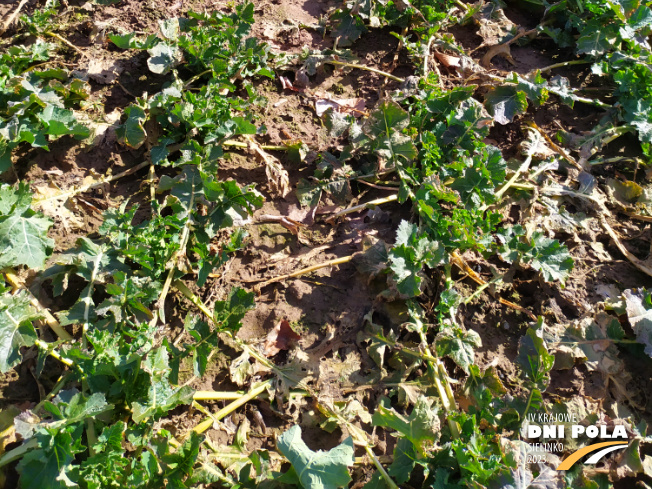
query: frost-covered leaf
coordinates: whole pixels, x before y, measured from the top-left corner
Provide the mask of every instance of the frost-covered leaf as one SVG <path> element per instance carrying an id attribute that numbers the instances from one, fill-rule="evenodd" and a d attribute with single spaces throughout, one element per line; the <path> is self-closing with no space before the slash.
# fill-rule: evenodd
<path id="1" fill-rule="evenodd" d="M 124 112 L 127 117 L 124 123 L 119 126 L 116 130 L 116 134 L 120 142 L 135 149 L 139 148 L 145 141 L 146 135 L 144 127 L 144 123 L 147 117 L 143 107 L 133 104 L 126 108 Z"/>
<path id="2" fill-rule="evenodd" d="M 253 364 L 250 361 L 250 357 L 249 353 L 245 351 L 239 356 L 230 362 L 229 367 L 230 379 L 239 386 L 244 386 L 248 380 L 255 372 Z"/>
<path id="3" fill-rule="evenodd" d="M 79 138 L 89 137 L 90 133 L 89 129 L 78 122 L 73 111 L 68 109 L 57 107 L 53 105 L 48 105 L 38 116 L 39 120 L 43 123 L 47 135 L 53 136 L 72 135 Z"/>
<path id="4" fill-rule="evenodd" d="M 431 401 L 424 397 L 418 400 L 409 416 L 405 416 L 397 412 L 390 405 L 388 399 L 384 398 L 379 405 L 372 418 L 374 425 L 393 429 L 402 437 L 410 441 L 414 446 L 417 452 L 421 454 L 427 453 L 434 445 L 439 436 L 440 423 L 437 408 L 431 405 Z"/>
<path id="5" fill-rule="evenodd" d="M 69 477 L 73 471 L 72 463 L 76 454 L 86 449 L 82 443 L 82 431 L 81 427 L 75 430 L 55 430 L 51 433 L 48 432 L 37 434 L 38 445 L 37 449 L 30 451 L 21 459 L 17 467 L 20 477 L 19 487 L 26 489 L 62 489 L 75 486 Z"/>
<path id="6" fill-rule="evenodd" d="M 513 86 L 505 85 L 494 88 L 489 91 L 485 97 L 486 104 L 489 111 L 493 116 L 496 122 L 502 125 L 508 124 L 513 120 L 515 116 L 526 112 L 528 106 L 526 93 Z"/>
<path id="7" fill-rule="evenodd" d="M 301 428 L 295 425 L 280 436 L 277 443 L 278 449 L 290 462 L 304 488 L 319 489 L 334 489 L 348 485 L 351 479 L 348 468 L 354 464 L 353 440 L 349 437 L 341 444 L 326 452 L 320 450 L 315 452 L 310 449 L 301 438 Z"/>
<path id="8" fill-rule="evenodd" d="M 563 284 L 568 277 L 575 264 L 566 246 L 561 244 L 555 239 L 551 239 L 544 237 L 542 233 L 534 233 L 532 237 L 532 241 L 533 248 L 524 255 L 524 261 L 529 263 L 535 269 L 540 271 L 545 281 L 550 282 L 558 280 Z"/>
<path id="9" fill-rule="evenodd" d="M 436 350 L 439 357 L 448 356 L 454 360 L 457 365 L 469 375 L 469 367 L 474 364 L 475 357 L 474 352 L 475 348 L 482 346 L 482 342 L 478 333 L 472 330 L 463 330 L 456 326 L 443 329 L 436 337 Z"/>
<path id="10" fill-rule="evenodd" d="M 521 339 L 519 343 L 518 356 L 516 360 L 518 364 L 529 380 L 533 382 L 541 390 L 545 390 L 549 382 L 549 373 L 554 364 L 555 356 L 549 353 L 546 341 L 542 338 L 543 334 L 542 329 L 529 328 L 526 333 Z"/>
<path id="11" fill-rule="evenodd" d="M 645 306 L 644 299 L 641 295 L 630 290 L 626 290 L 623 294 L 626 302 L 626 313 L 633 330 L 634 330 L 638 342 L 644 345 L 645 349 L 645 353 L 652 357 L 652 304 L 650 304 L 650 298 L 649 294 L 645 293 Z"/>
<path id="12" fill-rule="evenodd" d="M 32 322 L 42 316 L 31 304 L 26 291 L 15 295 L 7 294 L 0 295 L 0 372 L 5 373 L 20 363 L 22 357 L 20 351 L 23 346 L 31 346 L 38 338 Z"/>
<path id="13" fill-rule="evenodd" d="M 254 307 L 254 292 L 248 292 L 241 288 L 235 287 L 230 291 L 227 301 L 216 301 L 214 309 L 214 316 L 215 322 L 221 326 L 221 329 L 227 329 L 236 332 L 242 326 L 241 322 L 248 310 Z"/>
<path id="14" fill-rule="evenodd" d="M 148 49 L 150 56 L 147 62 L 150 71 L 157 74 L 165 74 L 172 68 L 176 66 L 181 62 L 182 54 L 178 47 L 174 45 L 162 42 Z"/>
<path id="15" fill-rule="evenodd" d="M 359 38 L 362 33 L 366 31 L 363 23 L 359 16 L 353 15 L 346 11 L 341 10 L 330 17 L 333 20 L 338 21 L 336 28 L 331 31 L 331 36 L 337 39 L 338 47 L 344 47 L 351 46 L 355 40 Z"/>
<path id="16" fill-rule="evenodd" d="M 371 139 L 370 148 L 381 156 L 394 163 L 406 163 L 414 159 L 417 155 L 417 151 L 411 139 L 401 132 L 409 125 L 409 114 L 394 101 L 386 99 L 380 102 L 364 123 L 362 129 L 365 135 Z"/>
<path id="17" fill-rule="evenodd" d="M 5 183 L 0 189 L 0 268 L 13 267 L 20 265 L 25 265 L 32 269 L 41 269 L 54 246 L 54 241 L 47 237 L 47 233 L 52 224 L 50 220 L 37 214 L 30 209 L 31 197 L 27 184 L 19 184 L 17 190 Z"/>
<path id="18" fill-rule="evenodd" d="M 421 273 L 424 266 L 433 268 L 446 262 L 447 256 L 445 249 L 441 244 L 433 241 L 424 233 L 420 232 L 417 226 L 406 221 L 402 221 L 397 231 L 396 243 L 389 254 L 389 267 L 393 273 L 400 293 L 412 297 L 419 295 L 423 279 Z"/>
<path id="19" fill-rule="evenodd" d="M 149 49 L 155 45 L 155 44 L 161 40 L 154 34 L 149 35 L 147 38 L 143 39 L 137 38 L 135 32 L 122 35 L 114 34 L 108 34 L 108 38 L 120 49 Z"/>
<path id="20" fill-rule="evenodd" d="M 609 26 L 594 25 L 590 28 L 585 28 L 577 41 L 577 45 L 576 50 L 577 54 L 587 54 L 593 56 L 598 56 L 612 49 L 617 40 L 617 35 L 613 28 L 613 24 Z"/>
<path id="21" fill-rule="evenodd" d="M 574 107 L 574 103 L 578 98 L 570 84 L 570 82 L 567 78 L 560 75 L 556 75 L 549 80 L 548 87 L 549 92 L 556 95 L 566 104 L 572 108 Z"/>
<path id="22" fill-rule="evenodd" d="M 516 26 L 505 14 L 503 9 L 497 3 L 489 2 L 479 2 L 480 7 L 473 13 L 473 17 L 479 26 L 478 31 L 478 35 L 483 38 L 482 46 L 493 46 L 504 42 L 508 37 L 516 32 Z"/>
<path id="23" fill-rule="evenodd" d="M 169 355 L 166 348 L 161 347 L 149 353 L 141 368 L 150 375 L 150 383 L 147 394 L 147 398 L 134 401 L 132 405 L 132 418 L 134 422 L 139 423 L 151 417 L 157 417 L 166 413 L 178 405 L 188 403 L 192 397 L 192 390 L 188 387 L 175 387 L 171 385 L 168 379 L 170 374 L 170 368 L 168 362 Z"/>
<path id="24" fill-rule="evenodd" d="M 574 266 L 574 262 L 566 246 L 561 244 L 557 240 L 548 238 L 539 232 L 534 233 L 529 241 L 525 237 L 525 230 L 519 225 L 503 228 L 496 235 L 502 244 L 499 248 L 499 253 L 502 258 L 509 262 L 520 260 L 523 264 L 528 264 L 541 273 L 544 279 L 549 282 L 558 280 L 564 283 Z"/>

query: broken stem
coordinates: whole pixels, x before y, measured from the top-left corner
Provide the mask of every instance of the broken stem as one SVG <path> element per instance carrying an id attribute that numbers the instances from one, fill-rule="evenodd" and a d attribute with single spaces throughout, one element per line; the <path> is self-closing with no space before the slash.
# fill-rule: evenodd
<path id="1" fill-rule="evenodd" d="M 530 121 L 525 123 L 531 128 L 537 131 L 546 141 L 550 147 L 558 153 L 570 163 L 582 172 L 585 169 L 571 156 L 564 149 L 558 145 L 533 121 Z"/>
<path id="2" fill-rule="evenodd" d="M 212 73 L 213 69 L 208 69 L 190 78 L 184 85 L 184 89 L 187 89 L 190 85 L 203 76 L 207 74 Z"/>
<path id="3" fill-rule="evenodd" d="M 468 304 L 481 294 L 483 291 L 491 285 L 498 283 L 502 280 L 504 275 L 500 275 L 495 277 L 491 280 L 480 286 L 468 297 L 464 300 L 464 304 Z"/>
<path id="4" fill-rule="evenodd" d="M 380 461 L 374 453 L 370 446 L 366 443 L 364 447 L 366 452 L 379 472 L 386 484 L 388 488 L 393 489 L 399 489 L 397 485 L 389 475 L 382 465 Z"/>
<path id="5" fill-rule="evenodd" d="M 33 344 L 42 350 L 68 367 L 75 368 L 81 372 L 81 369 L 71 360 L 65 357 L 63 357 L 57 352 L 51 348 L 49 344 L 37 338 Z"/>
<path id="6" fill-rule="evenodd" d="M 646 222 L 652 222 L 652 216 L 646 216 L 633 213 L 629 212 L 622 212 L 626 215 L 634 219 L 640 220 Z"/>
<path id="7" fill-rule="evenodd" d="M 165 321 L 165 317 L 164 310 L 165 300 L 175 274 L 180 257 L 185 253 L 187 243 L 189 238 L 190 228 L 192 224 L 192 220 L 189 216 L 183 228 L 180 239 L 180 246 L 171 259 L 171 266 L 158 299 L 155 305 L 157 306 L 157 313 L 155 313 L 150 323 L 151 326 L 156 325 L 159 317 L 163 323 Z M 194 193 L 192 193 L 188 209 L 192 209 L 194 204 Z"/>
<path id="8" fill-rule="evenodd" d="M 227 140 L 221 143 L 224 146 L 228 146 L 246 149 L 250 147 L 250 143 L 236 141 L 232 140 Z M 288 147 L 284 145 L 258 145 L 262 150 L 271 151 L 288 151 Z"/>
<path id="9" fill-rule="evenodd" d="M 38 441 L 36 437 L 33 437 L 21 445 L 5 453 L 0 459 L 0 468 L 5 466 L 19 459 L 25 455 L 30 450 L 38 447 Z"/>
<path id="10" fill-rule="evenodd" d="M 365 70 L 385 77 L 402 83 L 406 79 L 401 78 L 374 68 L 363 65 L 332 60 L 329 60 L 325 63 L 351 68 Z"/>
<path id="11" fill-rule="evenodd" d="M 574 60 L 570 61 L 562 62 L 551 65 L 548 66 L 538 70 L 542 73 L 544 73 L 551 70 L 563 67 L 582 64 L 590 64 L 591 62 L 592 61 L 584 60 Z"/>
<path id="12" fill-rule="evenodd" d="M 0 35 L 4 34 L 4 33 L 11 25 L 18 15 L 18 14 L 28 1 L 29 0 L 21 0 L 19 4 L 9 17 L 5 23 L 0 31 Z"/>
<path id="13" fill-rule="evenodd" d="M 57 39 L 62 42 L 76 51 L 81 55 L 86 58 L 90 58 L 89 56 L 76 46 L 69 41 L 58 34 L 48 31 L 44 31 L 43 34 Z"/>
<path id="14" fill-rule="evenodd" d="M 209 310 L 207 306 L 202 302 L 200 298 L 193 293 L 188 288 L 181 280 L 177 280 L 172 285 L 196 306 L 200 309 L 200 311 L 206 315 L 209 320 L 214 323 L 213 313 Z"/>
<path id="15" fill-rule="evenodd" d="M 40 204 L 47 201 L 64 199 L 66 200 L 76 195 L 119 179 L 132 174 L 145 167 L 149 164 L 149 161 L 145 161 L 129 169 L 115 175 L 102 177 L 101 179 L 86 185 L 81 186 L 61 193 L 56 195 L 41 199 L 36 199 L 32 202 L 35 204 Z"/>
<path id="16" fill-rule="evenodd" d="M 193 400 L 231 400 L 238 399 L 244 395 L 243 392 L 211 391 L 196 391 L 193 396 Z"/>
<path id="17" fill-rule="evenodd" d="M 343 216 L 349 214 L 361 211 L 367 209 L 372 209 L 379 205 L 396 201 L 398 198 L 398 194 L 394 194 L 389 196 L 373 200 L 363 204 L 358 205 L 345 209 L 334 214 L 328 218 L 328 221 L 334 221 Z M 397 189 L 389 189 L 395 191 Z"/>
<path id="18" fill-rule="evenodd" d="M 523 163 L 515 172 L 513 176 L 504 184 L 502 188 L 495 193 L 496 202 L 499 202 L 504 194 L 516 181 L 521 174 L 527 171 L 531 163 L 532 159 L 532 155 L 529 155 Z M 486 210 L 489 206 L 485 204 L 482 208 L 482 210 Z"/>
<path id="19" fill-rule="evenodd" d="M 42 321 L 63 341 L 68 341 L 72 340 L 72 336 L 65 330 L 51 313 L 40 302 L 24 285 L 16 275 L 11 272 L 5 272 L 6 279 L 12 286 L 16 290 L 21 289 L 25 290 L 28 295 L 30 302 L 44 317 Z"/>
<path id="20" fill-rule="evenodd" d="M 257 397 L 273 385 L 273 379 L 268 380 L 263 382 L 254 387 L 246 394 L 241 396 L 236 400 L 229 404 L 207 419 L 198 424 L 193 430 L 194 432 L 199 434 L 204 432 L 212 426 L 214 421 L 218 421 L 230 414 L 238 408 L 253 399 Z"/>
<path id="21" fill-rule="evenodd" d="M 328 261 L 305 268 L 295 272 L 277 277 L 264 281 L 257 285 L 258 290 L 259 289 L 273 283 L 283 281 L 291 278 L 295 278 L 323 268 L 339 265 L 349 262 L 357 255 L 355 254 L 348 256 Z"/>

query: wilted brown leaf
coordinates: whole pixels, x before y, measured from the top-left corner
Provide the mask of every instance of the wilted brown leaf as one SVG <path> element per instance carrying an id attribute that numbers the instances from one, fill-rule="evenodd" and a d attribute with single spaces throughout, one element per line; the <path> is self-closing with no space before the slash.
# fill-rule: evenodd
<path id="1" fill-rule="evenodd" d="M 279 324 L 268 333 L 263 349 L 263 354 L 268 357 L 274 356 L 282 350 L 288 350 L 295 342 L 301 338 L 300 334 L 295 333 L 287 320 L 283 319 Z"/>
<path id="2" fill-rule="evenodd" d="M 487 46 L 494 46 L 505 41 L 508 36 L 516 33 L 516 26 L 507 17 L 502 9 L 495 4 L 481 1 L 482 5 L 473 16 L 478 25 L 478 34 L 483 38 L 483 42 L 480 47 Z"/>
<path id="3" fill-rule="evenodd" d="M 55 222 L 60 222 L 66 234 L 70 233 L 72 230 L 83 229 L 84 225 L 83 219 L 80 218 L 73 213 L 68 206 L 73 204 L 67 199 L 63 198 L 57 198 L 63 192 L 58 188 L 46 184 L 33 187 L 35 200 L 34 209 L 55 220 Z"/>
<path id="4" fill-rule="evenodd" d="M 444 53 L 440 53 L 434 50 L 434 55 L 446 68 L 457 67 L 461 67 L 461 59 L 458 57 L 449 55 Z"/>
<path id="5" fill-rule="evenodd" d="M 320 117 L 330 108 L 337 112 L 344 113 L 350 113 L 356 117 L 363 116 L 366 103 L 364 99 L 354 98 L 349 98 L 347 99 L 319 99 L 315 101 L 315 109 L 318 116 Z"/>
<path id="6" fill-rule="evenodd" d="M 114 83 L 119 75 L 124 69 L 123 67 L 118 64 L 115 60 L 104 60 L 92 59 L 89 63 L 87 70 L 88 76 L 93 80 L 101 84 L 109 84 Z"/>
<path id="7" fill-rule="evenodd" d="M 250 145 L 259 157 L 264 161 L 266 168 L 266 174 L 268 181 L 269 189 L 272 196 L 285 198 L 291 191 L 288 172 L 284 168 L 278 159 L 264 151 L 252 138 L 249 138 Z"/>

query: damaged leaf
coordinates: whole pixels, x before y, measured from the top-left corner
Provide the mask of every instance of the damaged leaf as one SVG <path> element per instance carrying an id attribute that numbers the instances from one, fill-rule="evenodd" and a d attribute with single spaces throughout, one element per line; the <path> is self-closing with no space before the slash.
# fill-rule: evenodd
<path id="1" fill-rule="evenodd" d="M 268 357 L 274 356 L 282 350 L 287 350 L 297 341 L 302 337 L 299 334 L 295 333 L 290 324 L 286 319 L 282 319 L 268 334 L 263 349 L 263 354 Z"/>

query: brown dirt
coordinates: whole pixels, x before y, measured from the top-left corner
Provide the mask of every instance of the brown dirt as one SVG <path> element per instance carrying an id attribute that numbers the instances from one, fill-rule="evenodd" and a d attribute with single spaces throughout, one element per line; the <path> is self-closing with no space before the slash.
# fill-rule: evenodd
<path id="1" fill-rule="evenodd" d="M 402 322 L 377 297 L 382 288 L 357 272 L 353 262 L 264 287 L 256 298 L 256 307 L 246 315 L 239 337 L 258 343 L 281 319 L 287 319 L 302 338 L 297 343 L 313 386 L 332 399 L 341 399 L 344 386 L 369 383 L 375 366 L 356 337 L 364 326 L 363 317 L 374 307 L 396 328 Z M 209 306 L 234 286 L 250 288 L 258 281 L 358 252 L 363 238 L 370 235 L 392 244 L 397 223 L 410 216 L 410 209 L 394 204 L 383 207 L 388 219 L 375 222 L 367 211 L 350 217 L 335 225 L 317 222 L 296 236 L 278 224 L 255 222 L 264 214 L 287 216 L 300 210 L 294 191 L 285 199 L 272 199 L 263 164 L 247 151 L 229 151 L 220 161 L 219 178 L 257 184 L 267 201 L 248 227 L 250 237 L 247 246 L 233 257 L 220 278 L 210 279 L 202 297 Z M 608 237 L 598 228 L 577 237 L 558 233 L 574 255 L 576 266 L 565 288 L 543 283 L 532 270 L 517 270 L 509 290 L 501 296 L 543 317 L 549 324 L 564 324 L 588 315 L 594 303 L 603 300 L 596 289 L 601 284 L 616 284 L 620 289 L 652 286 L 652 280 L 625 261 Z M 158 20 L 182 14 L 187 8 L 227 10 L 228 1 L 164 2 L 125 0 L 114 6 L 94 8 L 84 20 L 70 20 L 71 41 L 93 57 L 117 60 L 123 69 L 116 84 L 102 85 L 92 82 L 92 116 L 101 118 L 123 108 L 144 93 L 155 93 L 169 79 L 148 73 L 145 53 L 132 54 L 89 40 L 93 23 L 103 22 L 118 30 L 155 32 Z M 72 140 L 64 138 L 51 145 L 50 151 L 24 150 L 16 158 L 17 175 L 35 186 L 51 184 L 65 190 L 80 184 L 86 176 L 118 173 L 143 161 L 144 150 L 130 151 L 113 140 L 85 149 Z M 503 306 L 486 294 L 460 309 L 459 322 L 479 333 L 484 344 L 476 352 L 479 367 L 495 364 L 502 380 L 517 389 L 518 368 L 514 364 L 519 341 L 529 321 L 526 315 Z M 303 140 L 314 154 L 341 145 L 326 133 L 308 95 L 282 89 L 277 79 L 256 82 L 257 91 L 268 100 L 258 113 L 268 130 L 261 141 L 276 145 L 289 140 Z M 314 26 L 337 3 L 302 0 L 263 0 L 256 3 L 254 34 L 293 54 L 307 46 L 316 50 L 333 46 L 333 39 L 320 33 Z M 330 435 L 318 427 L 318 416 L 309 404 L 278 409 L 263 399 L 224 419 L 224 425 L 207 433 L 215 444 L 232 444 L 235 429 L 246 415 L 253 429 L 250 447 L 273 447 L 274 437 L 294 422 L 302 424 L 305 440 L 312 449 L 328 449 L 338 444 L 343 434 L 337 430 Z M 494 125 L 488 139 L 502 149 L 506 158 L 518 156 L 524 132 L 520 126 L 526 116 L 551 135 L 562 129 L 578 134 L 593 128 L 603 113 L 590 105 L 577 104 L 574 110 L 560 104 L 553 96 L 542 108 L 530 108 L 526 115 L 505 126 Z M 101 222 L 100 212 L 129 197 L 135 203 L 149 191 L 141 186 L 146 170 L 138 175 L 82 195 L 71 204 L 71 210 L 82 222 L 78 228 L 66 229 L 59 218 L 51 231 L 58 253 L 73 245 L 76 239 L 96 232 Z M 397 85 L 375 74 L 358 70 L 347 73 L 327 67 L 310 79 L 307 94 L 329 94 L 341 97 L 361 97 L 369 108 Z M 595 399 L 606 398 L 604 381 L 580 364 L 569 371 L 553 370 L 549 398 L 585 396 Z M 501 58 L 494 59 L 493 68 L 502 74 L 511 71 L 523 74 L 565 59 L 547 40 L 538 39 L 526 45 L 512 47 L 515 66 Z M 360 62 L 390 71 L 399 41 L 385 29 L 368 32 L 353 45 Z M 39 400 L 39 387 L 26 361 L 16 372 L 0 377 L 1 406 Z M 199 389 L 236 389 L 227 374 L 231 351 L 226 348 L 215 356 L 205 379 L 192 385 Z M 650 230 L 633 224 L 613 223 L 633 252 L 644 258 L 649 250 Z M 284 153 L 274 153 L 289 173 L 291 187 L 314 173 L 314 157 L 299 165 L 289 162 Z M 164 427 L 184 431 L 195 425 L 204 415 L 180 407 Z M 652 387 L 651 367 L 648 362 L 627 388 L 644 398 Z M 453 29 L 453 35 L 466 49 L 475 49 L 482 41 L 471 24 Z M 505 272 L 505 263 L 468 256 L 466 260 L 486 278 L 491 278 L 490 265 Z M 576 86 L 594 86 L 586 68 L 560 70 Z M 359 392 L 360 400 L 369 404 L 390 391 L 380 384 Z M 511 11 L 510 20 L 529 29 L 538 17 L 526 12 Z M 367 200 L 387 195 L 382 191 L 354 186 L 355 197 Z M 413 74 L 402 49 L 394 73 L 400 76 Z M 60 373 L 48 363 L 42 382 L 46 390 Z M 456 271 L 454 278 L 470 292 L 476 285 Z M 169 312 L 178 313 L 188 305 L 176 296 Z M 254 414 L 258 409 L 264 416 L 266 431 L 255 425 Z M 280 364 L 294 360 L 292 354 L 283 352 L 274 359 Z M 628 146 L 625 136 L 608 150 L 616 152 Z M 638 368 L 625 349 L 621 352 L 629 368 Z M 611 168 L 596 170 L 595 176 L 613 176 Z M 644 399 L 646 411 L 640 415 L 651 419 L 650 399 Z M 177 320 L 169 334 L 173 339 L 181 331 Z M 42 291 L 46 305 L 61 307 Z M 514 213 L 525 212 L 530 203 L 515 206 Z M 449 84 L 460 83 L 452 75 L 444 74 Z M 472 55 L 479 60 L 486 51 L 484 47 Z M 1 1 L 0 16 L 10 5 Z M 224 405 L 215 402 L 209 409 L 216 411 Z M 431 306 L 435 294 L 422 299 Z M 280 73 L 294 80 L 293 70 Z M 591 244 L 599 243 L 607 255 Z M 391 453 L 391 441 L 384 448 Z"/>

